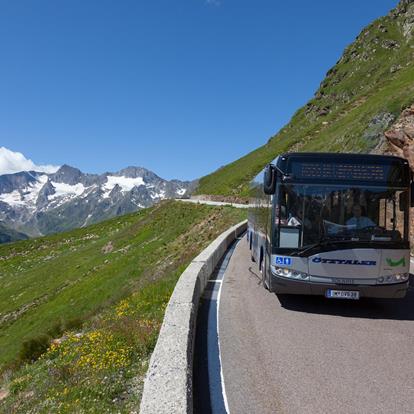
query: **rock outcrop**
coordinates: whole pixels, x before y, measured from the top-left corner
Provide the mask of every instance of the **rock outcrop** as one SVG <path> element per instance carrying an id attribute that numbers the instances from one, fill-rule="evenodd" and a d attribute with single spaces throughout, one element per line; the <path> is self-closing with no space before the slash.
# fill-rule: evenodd
<path id="1" fill-rule="evenodd" d="M 384 134 L 390 149 L 390 152 L 403 157 L 408 160 L 411 168 L 414 172 L 414 104 L 404 110 L 394 124 Z"/>
<path id="2" fill-rule="evenodd" d="M 414 104 L 402 111 L 402 112 L 394 124 L 387 130 L 383 133 L 385 138 L 382 152 L 391 154 L 401 156 L 407 159 L 412 170 L 414 173 Z M 414 209 L 411 209 L 410 218 L 410 239 L 412 252 L 413 252 L 414 240 Z"/>

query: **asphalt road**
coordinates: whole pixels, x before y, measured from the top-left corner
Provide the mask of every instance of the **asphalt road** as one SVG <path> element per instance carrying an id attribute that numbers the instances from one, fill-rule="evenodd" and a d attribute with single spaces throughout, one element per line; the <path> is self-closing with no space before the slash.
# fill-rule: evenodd
<path id="1" fill-rule="evenodd" d="M 231 414 L 246 413 L 414 413 L 414 289 L 410 288 L 406 299 L 392 300 L 363 299 L 359 301 L 328 300 L 322 297 L 278 296 L 265 290 L 262 286 L 257 265 L 251 262 L 247 243 L 244 238 L 237 246 L 224 275 L 219 311 L 219 336 L 225 392 Z"/>

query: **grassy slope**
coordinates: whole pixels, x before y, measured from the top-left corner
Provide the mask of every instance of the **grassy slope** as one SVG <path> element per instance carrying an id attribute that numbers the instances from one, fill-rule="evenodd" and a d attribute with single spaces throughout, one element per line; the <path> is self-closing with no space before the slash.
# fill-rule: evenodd
<path id="1" fill-rule="evenodd" d="M 108 304 L 115 302 L 129 293 L 163 276 L 163 270 L 188 262 L 212 238 L 232 224 L 242 219 L 242 213 L 233 209 L 219 209 L 207 206 L 198 206 L 175 202 L 171 202 L 88 227 L 57 235 L 0 246 L 0 271 L 2 286 L 0 293 L 0 350 L 0 367 L 17 357 L 23 341 L 37 336 L 50 330 L 58 330 L 60 325 L 79 319 L 83 320 Z M 114 250 L 110 253 L 104 254 L 102 250 L 111 241 Z M 207 226 L 199 226 L 198 233 L 194 234 L 194 227 L 207 220 Z M 182 242 L 177 244 L 177 237 Z"/>
<path id="2" fill-rule="evenodd" d="M 174 202 L 170 201 L 142 211 L 62 234 L 0 246 L 0 275 L 3 288 L 0 292 L 0 364 L 3 370 L 3 381 L 0 386 L 10 394 L 0 404 L 0 412 L 130 412 L 137 409 L 148 360 L 156 341 L 166 305 L 179 276 L 194 256 L 225 229 L 245 218 L 247 212 L 229 207 L 215 207 Z M 32 363 L 31 357 L 40 355 L 39 359 Z M 114 248 L 108 253 L 109 241 Z"/>
<path id="3" fill-rule="evenodd" d="M 128 328 L 126 332 L 134 332 L 134 339 L 139 338 L 142 333 L 133 331 L 141 324 L 136 322 L 149 317 L 151 330 L 145 333 L 143 342 L 135 346 L 146 348 L 149 353 L 161 322 L 164 308 L 180 273 L 196 254 L 225 229 L 245 218 L 246 212 L 228 207 L 215 207 L 174 202 L 165 202 L 155 207 L 66 233 L 0 246 L 0 278 L 2 285 L 0 298 L 0 367 L 12 366 L 39 351 L 45 351 L 49 340 L 61 336 L 63 332 L 74 330 L 115 330 L 110 318 L 96 324 L 97 316 L 106 313 L 117 316 L 120 301 L 124 299 L 137 311 L 131 316 L 134 328 Z M 55 385 L 41 386 L 42 381 L 30 380 L 31 393 L 40 399 L 32 401 L 34 407 L 63 382 L 56 377 Z M 18 406 L 22 413 L 29 408 L 20 393 L 29 390 L 14 385 L 10 388 L 15 392 L 7 401 Z M 46 365 L 42 371 L 42 359 L 14 375 L 15 380 L 25 376 L 24 370 L 39 371 L 38 379 L 47 373 Z M 123 332 L 122 341 L 136 341 Z M 70 384 L 75 374 L 66 373 Z M 106 404 L 106 399 L 102 396 L 97 399 Z M 113 251 L 104 253 L 103 249 L 111 250 L 109 242 Z M 77 399 L 74 393 L 72 402 Z M 123 325 L 118 321 L 115 326 Z"/>
<path id="4" fill-rule="evenodd" d="M 402 19 L 406 17 L 400 14 L 395 18 L 388 16 L 380 18 L 363 30 L 354 43 L 345 50 L 341 59 L 329 72 L 312 100 L 294 115 L 288 125 L 283 128 L 265 145 L 234 162 L 201 179 L 196 193 L 231 196 L 247 196 L 248 183 L 263 167 L 280 153 L 294 151 L 369 152 L 378 142 L 378 137 L 370 137 L 369 125 L 375 116 L 387 113 L 397 116 L 403 108 L 414 102 L 414 38 L 408 39 L 403 36 L 401 25 Z M 391 40 L 396 41 L 399 46 L 391 48 L 384 47 Z M 330 112 L 324 116 L 321 112 L 326 108 Z M 394 73 L 393 66 L 398 68 Z"/>

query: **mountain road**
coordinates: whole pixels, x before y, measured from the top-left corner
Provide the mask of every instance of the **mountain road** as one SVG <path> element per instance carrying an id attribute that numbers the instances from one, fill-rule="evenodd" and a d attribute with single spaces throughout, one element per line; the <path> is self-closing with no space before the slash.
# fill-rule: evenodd
<path id="1" fill-rule="evenodd" d="M 249 208 L 249 204 L 243 204 L 226 202 L 222 202 L 209 200 L 191 199 L 181 199 L 179 198 L 174 200 L 178 201 L 196 204 L 201 204 L 213 206 L 230 206 L 232 207 L 245 209 Z"/>
<path id="2" fill-rule="evenodd" d="M 250 253 L 245 237 L 236 247 L 224 275 L 219 308 L 219 337 L 225 397 L 230 413 L 383 413 L 412 413 L 414 409 L 414 290 L 412 284 L 406 298 L 393 300 L 365 299 L 358 301 L 344 301 L 328 299 L 323 297 L 278 295 L 268 292 L 263 288 L 257 264 L 250 261 Z"/>

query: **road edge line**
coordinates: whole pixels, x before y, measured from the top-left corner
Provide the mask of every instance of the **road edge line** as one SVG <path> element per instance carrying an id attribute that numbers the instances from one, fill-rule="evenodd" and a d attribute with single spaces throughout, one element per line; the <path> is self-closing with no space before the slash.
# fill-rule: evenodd
<path id="1" fill-rule="evenodd" d="M 216 316 L 217 320 L 216 324 L 217 328 L 217 338 L 219 354 L 220 370 L 221 383 L 222 393 L 224 404 L 227 414 L 230 414 L 230 410 L 229 408 L 225 385 L 224 378 L 222 359 L 221 355 L 220 332 L 219 315 L 221 300 L 221 294 L 223 286 L 223 282 L 225 277 L 225 271 L 222 279 L 222 283 L 220 283 L 219 292 L 217 298 L 217 305 Z"/>

